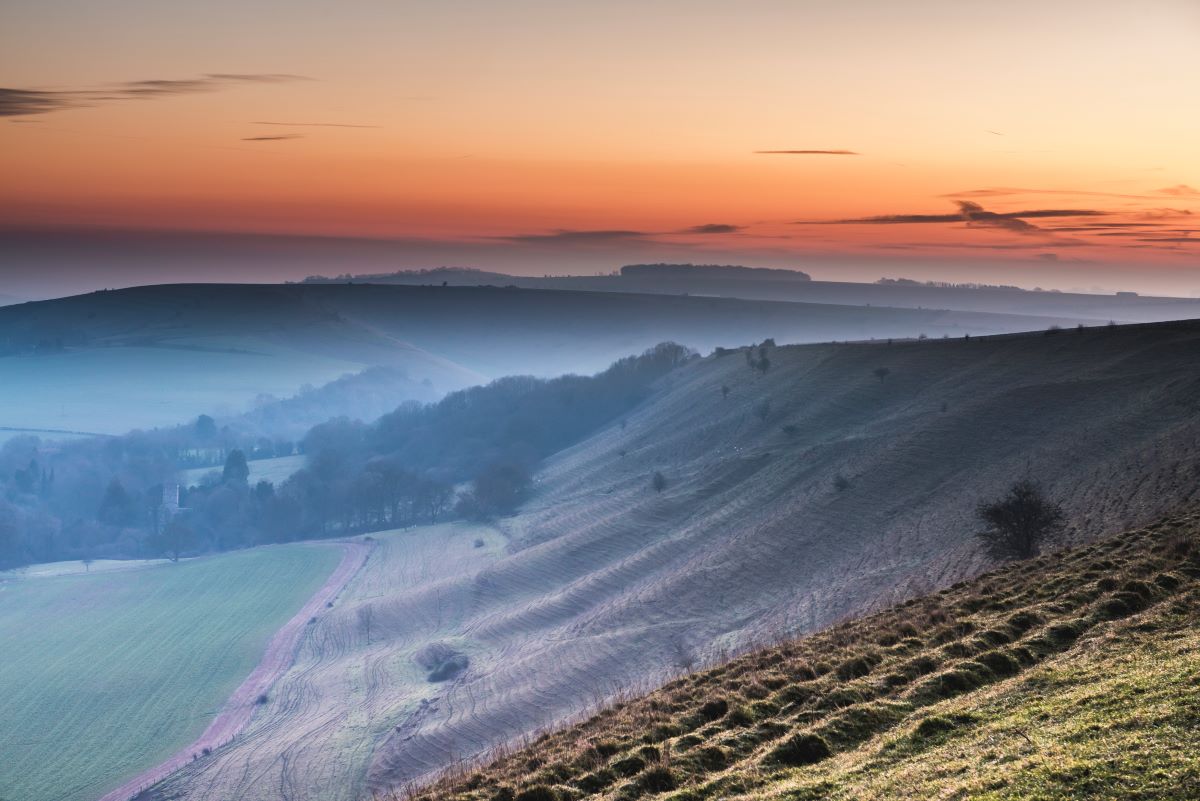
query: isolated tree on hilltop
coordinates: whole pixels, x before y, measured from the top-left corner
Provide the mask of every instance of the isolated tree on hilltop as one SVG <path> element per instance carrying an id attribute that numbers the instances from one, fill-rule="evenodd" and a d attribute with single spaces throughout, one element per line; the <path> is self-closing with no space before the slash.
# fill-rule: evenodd
<path id="1" fill-rule="evenodd" d="M 1065 514 L 1059 505 L 1047 497 L 1036 481 L 1026 478 L 1013 484 L 1006 495 L 994 501 L 980 503 L 976 511 L 976 518 L 986 526 L 974 535 L 980 540 L 989 556 L 1001 560 L 1026 559 L 1038 556 L 1043 541 L 1065 528 Z"/>

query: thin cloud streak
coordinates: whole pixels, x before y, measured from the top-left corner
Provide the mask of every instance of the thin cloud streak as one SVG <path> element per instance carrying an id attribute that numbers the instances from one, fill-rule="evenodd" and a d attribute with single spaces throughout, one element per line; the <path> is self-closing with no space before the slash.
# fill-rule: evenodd
<path id="1" fill-rule="evenodd" d="M 549 233 L 539 234 L 525 234 L 493 237 L 498 240 L 518 244 L 569 244 L 584 245 L 617 242 L 644 242 L 654 234 L 641 231 L 614 229 L 590 230 L 557 229 Z"/>
<path id="2" fill-rule="evenodd" d="M 1174 186 L 1156 190 L 1158 194 L 1180 197 L 1200 197 L 1200 190 L 1184 184 L 1179 184 Z"/>
<path id="3" fill-rule="evenodd" d="M 285 134 L 283 135 L 255 136 L 253 137 L 243 137 L 241 141 L 255 142 L 260 141 L 283 141 L 304 138 L 304 136 L 300 134 Z"/>
<path id="4" fill-rule="evenodd" d="M 1014 221 L 1021 222 L 1026 219 L 1073 217 L 1104 216 L 1109 212 L 1090 209 L 1040 209 L 1010 212 L 990 212 L 979 205 L 970 201 L 959 201 L 959 212 L 943 214 L 901 214 L 819 221 L 798 221 L 792 224 L 803 225 L 838 225 L 861 224 L 883 225 L 900 224 L 947 224 L 965 222 L 1004 228 L 1006 224 L 998 221 Z M 1026 223 L 1027 228 L 1036 228 Z"/>
<path id="5" fill-rule="evenodd" d="M 1017 195 L 1050 195 L 1104 197 L 1127 199 L 1150 199 L 1149 195 L 1127 194 L 1080 190 L 1058 189 L 1036 189 L 1009 187 L 991 187 L 980 189 L 963 191 L 939 195 L 944 198 L 984 198 L 1001 197 Z"/>
<path id="6" fill-rule="evenodd" d="M 799 149 L 795 150 L 760 150 L 754 151 L 755 154 L 774 155 L 852 155 L 856 156 L 861 154 L 855 151 L 839 149 Z"/>
<path id="7" fill-rule="evenodd" d="M 745 229 L 745 226 L 725 224 L 710 223 L 689 227 L 678 232 L 682 234 L 690 234 L 713 235 L 737 233 Z"/>
<path id="8" fill-rule="evenodd" d="M 295 122 L 261 121 L 253 121 L 249 124 L 257 125 L 291 127 L 325 127 L 342 128 L 365 129 L 379 129 L 383 127 L 379 125 L 359 124 L 331 123 Z"/>

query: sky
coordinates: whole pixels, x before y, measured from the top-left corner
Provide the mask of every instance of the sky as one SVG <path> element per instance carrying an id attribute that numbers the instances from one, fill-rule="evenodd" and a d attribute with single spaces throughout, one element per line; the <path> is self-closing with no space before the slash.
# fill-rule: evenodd
<path id="1" fill-rule="evenodd" d="M 1200 67 L 1200 4 L 1193 0 L 1010 2 L 624 2 L 394 2 L 368 0 L 187 3 L 43 0 L 0 6 L 0 295 L 34 296 L 125 284 L 190 280 L 258 280 L 453 265 L 531 274 L 607 272 L 633 260 L 790 266 L 827 280 L 871 280 L 886 275 L 1101 291 L 1128 290 L 1189 296 L 1200 294 L 1200 109 L 1194 99 Z"/>

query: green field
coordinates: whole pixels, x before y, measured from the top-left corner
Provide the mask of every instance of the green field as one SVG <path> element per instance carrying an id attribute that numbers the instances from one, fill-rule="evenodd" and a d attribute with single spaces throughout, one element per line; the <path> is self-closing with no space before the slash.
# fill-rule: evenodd
<path id="1" fill-rule="evenodd" d="M 249 475 L 248 480 L 251 486 L 264 479 L 278 486 L 288 479 L 291 475 L 305 466 L 306 458 L 302 453 L 294 455 L 248 461 Z M 212 473 L 221 474 L 222 466 L 195 468 L 181 471 L 181 478 L 184 486 L 194 486 L 200 484 L 206 474 Z"/>
<path id="2" fill-rule="evenodd" d="M 68 801 L 94 799 L 132 775 L 163 760 L 199 735 L 225 700 L 257 664 L 269 638 L 320 587 L 341 559 L 338 548 L 323 546 L 293 545 L 262 548 L 183 562 L 102 574 L 0 580 L 0 799 L 7 801 Z"/>

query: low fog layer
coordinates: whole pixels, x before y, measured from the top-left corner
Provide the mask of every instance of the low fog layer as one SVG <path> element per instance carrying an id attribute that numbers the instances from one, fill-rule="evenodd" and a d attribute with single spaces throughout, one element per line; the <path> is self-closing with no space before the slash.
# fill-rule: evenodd
<path id="1" fill-rule="evenodd" d="M 975 335 L 1035 329 L 1095 321 L 1086 315 L 1039 315 L 795 303 L 659 294 L 534 290 L 493 287 L 319 285 L 176 285 L 145 287 L 0 308 L 0 369 L 9 380 L 0 383 L 0 428 L 116 434 L 130 429 L 169 425 L 203 414 L 229 417 L 251 409 L 266 396 L 284 397 L 370 366 L 387 366 L 408 383 L 395 399 L 433 400 L 453 390 L 514 373 L 542 376 L 597 372 L 619 357 L 671 340 L 699 350 L 772 338 L 781 343 Z"/>

